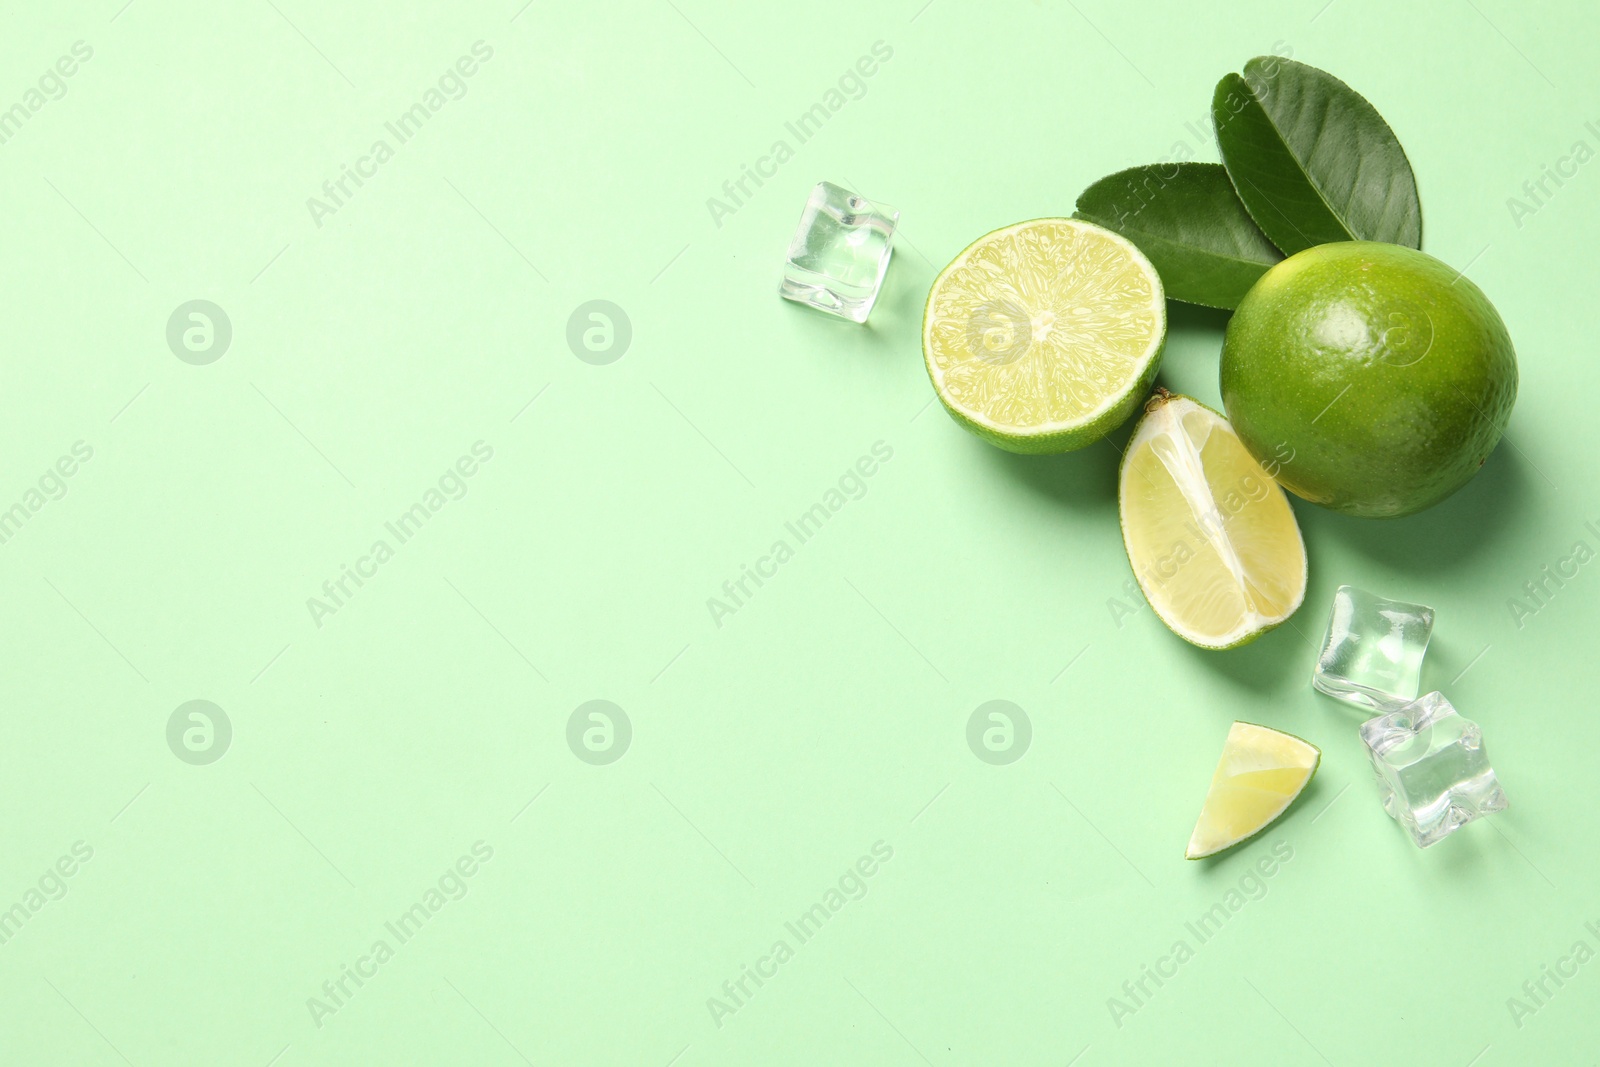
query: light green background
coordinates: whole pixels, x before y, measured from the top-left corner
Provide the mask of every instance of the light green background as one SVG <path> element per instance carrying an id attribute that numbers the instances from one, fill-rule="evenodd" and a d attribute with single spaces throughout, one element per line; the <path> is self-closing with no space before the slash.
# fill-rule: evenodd
<path id="1" fill-rule="evenodd" d="M 1587 164 L 1519 227 L 1506 201 L 1581 140 L 1600 148 L 1591 6 L 1300 0 L 1211 6 L 1062 2 L 753 5 L 677 0 L 589 6 L 503 0 L 430 5 L 107 1 L 10 6 L 0 38 L 0 108 L 11 106 L 80 39 L 94 55 L 0 147 L 0 295 L 6 309 L 0 413 L 0 508 L 19 502 L 78 440 L 94 453 L 1 548 L 0 908 L 21 902 L 76 841 L 93 854 L 0 948 L 0 1061 L 22 1064 L 707 1064 L 1592 1063 L 1600 964 L 1588 964 L 1520 1019 L 1506 1002 L 1583 940 L 1599 950 L 1593 677 L 1600 565 L 1588 563 L 1519 628 L 1507 600 L 1596 534 L 1593 310 L 1600 164 Z M 1129 594 L 1113 494 L 1117 436 L 1078 455 L 1026 460 L 987 448 L 930 406 L 916 324 L 934 270 L 978 234 L 1025 217 L 1069 213 L 1080 188 L 1108 171 L 1182 152 L 1214 160 L 1201 125 L 1216 78 L 1275 46 L 1345 77 L 1391 120 L 1419 175 L 1427 250 L 1467 272 L 1498 304 L 1520 352 L 1521 390 L 1507 440 L 1472 484 L 1436 510 L 1393 523 L 1352 520 L 1296 503 L 1312 562 L 1309 598 L 1293 624 L 1226 655 L 1184 646 Z M 1307 687 L 1314 647 L 1338 583 L 1434 604 L 1439 619 L 1423 677 L 1483 726 L 1512 808 L 1423 854 L 1380 810 L 1351 716 Z M 824 177 L 899 207 L 904 223 L 884 295 L 867 329 L 836 323 L 777 298 L 779 262 L 807 190 Z M 1229 721 L 1287 728 L 1325 750 L 1314 788 L 1261 842 L 1207 865 L 1180 858 Z M 306 605 L 479 440 L 494 456 L 320 628 Z M 881 440 L 893 457 L 720 628 L 706 604 Z M 1221 316 L 1174 307 L 1162 382 L 1214 404 Z M 1032 743 L 1019 762 L 992 767 L 967 748 L 968 716 L 994 698 L 1026 709 Z M 592 767 L 567 747 L 567 718 L 591 698 L 625 708 L 633 736 L 620 761 Z M 167 747 L 168 716 L 194 698 L 218 703 L 234 728 L 223 759 L 195 767 Z M 609 366 L 581 362 L 565 341 L 568 315 L 592 298 L 624 308 L 632 344 Z M 196 298 L 222 306 L 234 333 L 220 360 L 191 366 L 168 349 L 167 318 Z M 494 54 L 407 144 L 384 131 L 481 39 Z M 880 40 L 894 53 L 807 144 L 784 130 Z M 785 930 L 880 841 L 893 855 L 807 944 Z M 481 840 L 494 853 L 405 945 L 385 930 Z M 395 154 L 319 227 L 306 202 L 383 136 Z M 306 1002 L 382 937 L 395 954 L 319 1027 Z M 795 155 L 718 225 L 706 201 L 787 135 Z M 795 954 L 719 1027 L 707 1003 L 782 938 Z M 1118 1017 L 1108 1003 L 1183 938 L 1194 955 Z M 1237 909 L 1204 945 L 1186 927 L 1233 891 Z"/>

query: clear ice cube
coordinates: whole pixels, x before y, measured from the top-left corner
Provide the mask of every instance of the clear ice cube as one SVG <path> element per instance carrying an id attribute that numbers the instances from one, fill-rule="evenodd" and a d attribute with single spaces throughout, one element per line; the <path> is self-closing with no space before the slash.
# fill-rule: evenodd
<path id="1" fill-rule="evenodd" d="M 1421 665 L 1432 632 L 1434 610 L 1423 605 L 1388 600 L 1349 585 L 1343 585 L 1337 590 L 1324 644 L 1312 677 L 1313 687 L 1330 696 L 1377 712 L 1389 711 L 1417 699 Z"/>
<path id="2" fill-rule="evenodd" d="M 892 239 L 900 212 L 859 196 L 830 182 L 820 182 L 813 188 L 788 251 L 779 294 L 787 299 L 859 323 L 865 323 L 876 301 L 892 252 Z"/>
<path id="3" fill-rule="evenodd" d="M 1479 725 L 1460 716 L 1442 693 L 1432 692 L 1400 708 L 1365 722 L 1360 729 L 1380 786 L 1384 809 L 1409 832 L 1417 846 L 1426 848 L 1475 819 L 1509 806 L 1485 751 Z"/>

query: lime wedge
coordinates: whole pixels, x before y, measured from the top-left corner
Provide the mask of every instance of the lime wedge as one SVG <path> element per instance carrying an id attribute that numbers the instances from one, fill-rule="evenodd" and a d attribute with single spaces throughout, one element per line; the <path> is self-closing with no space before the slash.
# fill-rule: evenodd
<path id="1" fill-rule="evenodd" d="M 1280 485 L 1246 450 L 1224 417 L 1189 398 L 1160 391 L 1148 404 L 1125 452 L 1119 476 L 1119 507 L 1126 550 L 1140 587 L 1155 612 L 1174 633 L 1199 647 L 1217 649 L 1245 644 L 1287 619 L 1303 602 L 1307 579 L 1306 552 L 1294 514 Z"/>
<path id="2" fill-rule="evenodd" d="M 1311 780 L 1320 762 L 1320 749 L 1299 738 L 1263 726 L 1237 721 L 1232 724 L 1202 810 L 1186 850 L 1186 859 L 1197 859 L 1213 855 L 1234 846 L 1260 832 L 1283 813 Z"/>
<path id="3" fill-rule="evenodd" d="M 1162 284 L 1153 266 L 1130 241 L 1096 225 L 1073 219 L 1049 218 L 1020 223 L 989 233 L 964 250 L 934 281 L 925 309 L 923 343 L 926 366 L 939 399 L 950 414 L 971 432 L 1007 450 L 1025 453 L 1059 453 L 1090 445 L 1131 416 L 1155 377 L 1166 335 L 1166 311 Z"/>

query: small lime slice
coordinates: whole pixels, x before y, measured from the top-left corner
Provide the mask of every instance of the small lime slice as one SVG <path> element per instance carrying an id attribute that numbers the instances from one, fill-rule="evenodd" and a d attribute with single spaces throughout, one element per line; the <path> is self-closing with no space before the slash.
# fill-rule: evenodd
<path id="1" fill-rule="evenodd" d="M 1236 721 L 1231 726 L 1199 818 L 1186 850 L 1186 859 L 1198 859 L 1224 851 L 1257 834 L 1281 816 L 1310 782 L 1320 762 L 1320 750 L 1300 738 L 1262 726 Z"/>
<path id="2" fill-rule="evenodd" d="M 1159 391 L 1135 430 L 1123 458 L 1119 478 L 1119 508 L 1126 550 L 1139 585 L 1154 611 L 1175 634 L 1202 648 L 1221 649 L 1244 644 L 1286 620 L 1303 602 L 1307 579 L 1306 552 L 1294 514 L 1281 487 L 1244 447 L 1225 419 L 1192 399 Z"/>
<path id="3" fill-rule="evenodd" d="M 964 250 L 934 281 L 925 309 L 923 339 L 925 362 L 938 397 L 954 419 L 979 436 L 1007 450 L 1025 453 L 1057 453 L 1085 447 L 1127 420 L 1155 377 L 1167 329 L 1162 282 L 1146 257 L 1127 239 L 1088 222 L 1046 217 L 991 232 Z"/>

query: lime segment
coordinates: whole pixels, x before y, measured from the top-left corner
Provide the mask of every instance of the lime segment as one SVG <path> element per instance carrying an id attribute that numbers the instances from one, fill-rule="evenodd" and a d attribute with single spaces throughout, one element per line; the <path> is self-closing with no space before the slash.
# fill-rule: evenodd
<path id="1" fill-rule="evenodd" d="M 1263 726 L 1235 721 L 1230 729 L 1199 818 L 1186 850 L 1186 857 L 1193 860 L 1221 852 L 1257 834 L 1284 813 L 1313 777 L 1320 761 L 1320 750 L 1302 739 Z"/>
<path id="2" fill-rule="evenodd" d="M 1119 479 L 1119 503 L 1125 546 L 1140 587 L 1157 615 L 1180 637 L 1204 648 L 1227 648 L 1247 642 L 1289 617 L 1303 601 L 1307 576 L 1306 553 L 1295 518 L 1282 489 L 1245 449 L 1224 418 L 1189 398 L 1162 393 L 1152 399 L 1125 452 Z"/>

